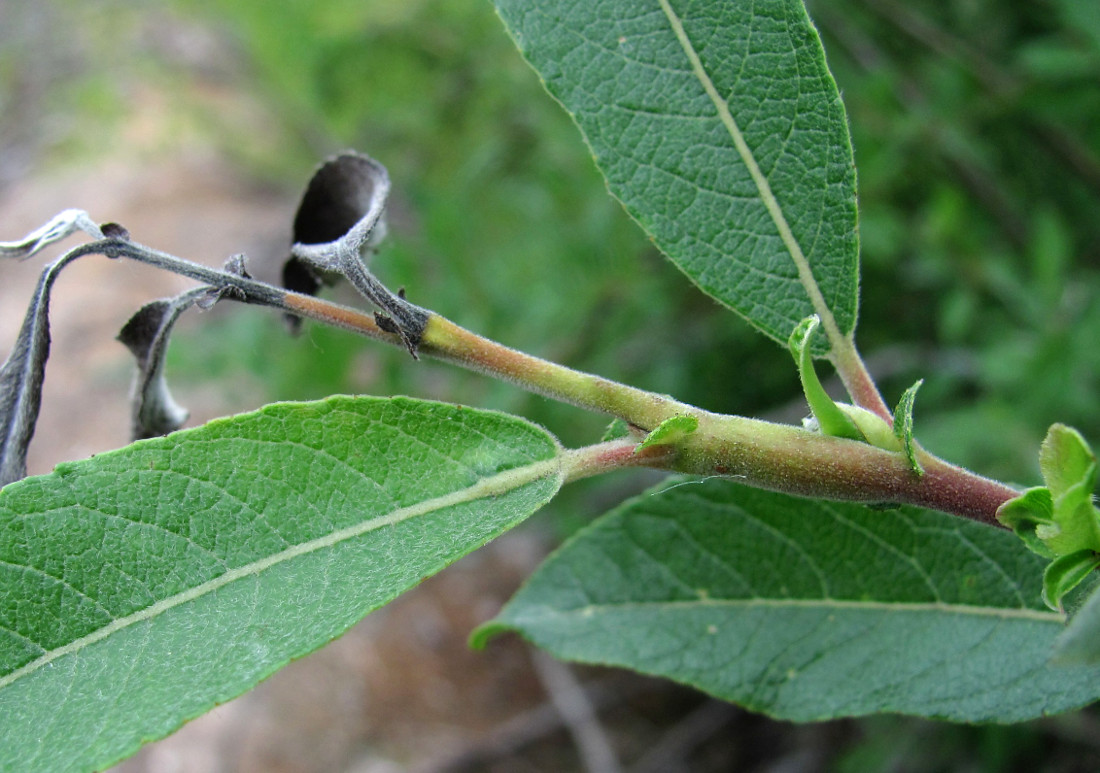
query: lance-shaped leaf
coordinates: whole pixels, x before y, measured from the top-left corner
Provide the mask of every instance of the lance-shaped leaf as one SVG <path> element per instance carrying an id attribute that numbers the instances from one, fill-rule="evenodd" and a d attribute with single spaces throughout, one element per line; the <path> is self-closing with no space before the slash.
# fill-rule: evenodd
<path id="1" fill-rule="evenodd" d="M 513 629 L 562 659 L 621 666 L 677 680 L 759 712 L 796 721 L 889 712 L 972 721 L 1012 722 L 1079 707 L 1100 697 L 1100 668 L 1051 666 L 1052 647 L 1063 628 L 1063 616 L 1046 609 L 1039 596 L 1043 560 L 1027 551 L 1011 533 L 943 514 L 906 507 L 885 514 L 851 504 L 827 503 L 745 488 L 728 481 L 710 480 L 666 487 L 628 502 L 573 538 L 539 569 L 478 640 L 499 629 Z"/>
<path id="2" fill-rule="evenodd" d="M 17 482 L 0 491 L 0 770 L 52 772 L 101 768 L 253 685 L 290 661 L 326 643 L 372 610 L 524 519 L 556 493 L 562 478 L 559 446 L 544 430 L 511 416 L 425 401 L 337 397 L 318 403 L 278 405 L 58 467 L 53 474 Z"/>
<path id="3" fill-rule="evenodd" d="M 362 154 L 347 152 L 325 162 L 312 177 L 295 217 L 292 256 L 284 266 L 283 275 L 284 285 L 293 290 L 313 294 L 334 275 L 344 277 L 366 298 L 385 313 L 376 316 L 382 329 L 399 334 L 414 357 L 428 318 L 427 313 L 387 289 L 366 267 L 365 261 L 385 236 L 384 209 L 390 188 L 389 174 L 383 165 Z"/>
<path id="4" fill-rule="evenodd" d="M 817 312 L 830 339 L 853 332 L 857 313 L 858 253 L 855 170 L 844 110 L 817 35 L 800 0 L 759 0 L 753 3 L 700 0 L 577 0 L 549 3 L 538 0 L 495 0 L 496 6 L 522 52 L 579 125 L 612 191 L 661 248 L 697 285 L 782 344 L 800 319 Z"/>

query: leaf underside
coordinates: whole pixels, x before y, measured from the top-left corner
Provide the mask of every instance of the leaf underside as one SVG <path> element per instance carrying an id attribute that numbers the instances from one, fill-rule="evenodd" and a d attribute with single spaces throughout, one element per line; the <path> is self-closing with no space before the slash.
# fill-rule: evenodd
<path id="1" fill-rule="evenodd" d="M 697 285 L 782 344 L 796 324 L 811 313 L 833 316 L 841 335 L 854 331 L 857 309 L 858 249 L 855 170 L 844 110 L 817 35 L 800 0 L 761 0 L 751 3 L 693 0 L 575 0 L 548 4 L 537 0 L 496 0 L 497 9 L 523 53 L 580 127 L 611 190 L 660 247 Z M 815 344 L 816 355 L 828 351 L 827 341 Z"/>
<path id="2" fill-rule="evenodd" d="M 501 414 L 409 399 L 333 398 L 319 403 L 283 404 L 135 445 L 10 485 L 0 497 L 0 769 L 63 771 L 105 766 L 216 705 L 238 695 L 295 658 L 338 636 L 364 615 L 525 518 L 557 492 L 561 479 L 558 444 L 543 429 Z"/>
<path id="3" fill-rule="evenodd" d="M 628 502 L 579 534 L 545 563 L 480 637 L 509 628 L 563 659 L 621 666 L 679 681 L 773 717 L 801 721 L 890 712 L 965 721 L 1014 722 L 1078 707 L 1100 697 L 1100 668 L 1051 666 L 1052 646 L 1063 628 L 1062 616 L 1047 611 L 1040 600 L 1041 559 L 1022 549 L 1013 534 L 937 513 L 907 507 L 885 515 L 856 505 L 812 501 L 744 488 L 726 480 L 675 485 Z"/>
<path id="4" fill-rule="evenodd" d="M 1057 662 L 1100 665 L 1100 588 L 1096 588 L 1083 604 L 1060 637 L 1056 646 L 1056 658 Z"/>

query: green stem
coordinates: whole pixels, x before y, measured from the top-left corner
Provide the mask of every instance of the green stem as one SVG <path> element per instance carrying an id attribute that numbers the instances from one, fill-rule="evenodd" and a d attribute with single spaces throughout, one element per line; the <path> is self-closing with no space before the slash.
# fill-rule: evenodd
<path id="1" fill-rule="evenodd" d="M 848 336 L 829 337 L 832 345 L 831 357 L 838 374 L 854 404 L 880 416 L 888 423 L 893 423 L 892 413 L 886 404 L 856 348 L 852 337 Z"/>
<path id="2" fill-rule="evenodd" d="M 928 507 L 997 526 L 996 513 L 1000 505 L 1019 494 L 1010 487 L 948 463 L 920 449 L 917 455 L 925 473 L 915 474 L 905 454 L 886 450 L 859 441 L 825 436 L 794 427 L 734 416 L 708 414 L 701 416 L 698 430 L 687 437 L 670 469 L 693 474 L 734 476 L 755 487 L 818 498 L 875 503 L 900 503 Z"/>
<path id="3" fill-rule="evenodd" d="M 564 458 L 565 480 L 569 482 L 618 469 L 633 467 L 655 467 L 664 468 L 675 454 L 676 450 L 666 446 L 661 446 L 639 449 L 639 439 L 623 438 L 607 442 L 566 451 Z"/>
<path id="4" fill-rule="evenodd" d="M 504 346 L 473 333 L 434 313 L 428 321 L 421 343 L 421 352 L 499 378 L 503 378 L 527 389 L 559 401 L 618 417 L 643 430 L 650 431 L 667 419 L 677 415 L 688 414 L 699 410 L 663 395 L 659 395 L 565 367 Z"/>
<path id="5" fill-rule="evenodd" d="M 714 414 L 676 400 L 584 373 L 514 350 L 470 332 L 433 313 L 428 314 L 419 349 L 425 353 L 512 382 L 528 390 L 588 409 L 616 416 L 647 433 L 666 420 L 678 416 L 696 417 L 698 428 L 672 445 L 662 445 L 636 452 L 636 441 L 621 441 L 572 452 L 566 475 L 575 478 L 618 467 L 645 465 L 694 474 L 731 476 L 758 487 L 827 499 L 918 504 L 993 524 L 998 506 L 1017 495 L 1011 488 L 953 466 L 920 450 L 917 455 L 925 473 L 917 477 L 905 455 L 856 441 L 820 435 L 800 428 L 741 417 Z M 311 296 L 286 291 L 241 275 L 200 265 L 123 240 L 109 239 L 75 248 L 66 259 L 98 251 L 113 257 L 125 256 L 211 284 L 231 297 L 307 317 L 402 347 L 407 346 L 400 334 L 381 328 L 374 316 Z M 837 367 L 857 403 L 869 408 L 878 404 L 880 414 L 889 415 L 850 338 L 837 339 L 832 336 Z"/>
<path id="6" fill-rule="evenodd" d="M 997 508 L 1018 493 L 1007 486 L 952 465 L 921 450 L 919 457 L 925 474 L 917 477 L 905 455 L 856 441 L 825 436 L 796 427 L 743 417 L 715 414 L 675 400 L 540 359 L 484 338 L 432 313 L 425 328 L 420 352 L 514 383 L 527 390 L 595 411 L 616 416 L 647 432 L 673 416 L 688 415 L 698 418 L 700 427 L 672 448 L 656 446 L 650 454 L 634 454 L 637 440 L 622 440 L 574 452 L 566 473 L 571 480 L 618 467 L 646 465 L 692 474 L 734 477 L 756 487 L 833 500 L 906 503 L 933 508 L 994 525 Z M 288 295 L 287 304 L 301 314 L 402 345 L 398 337 L 379 330 L 372 317 L 307 296 Z"/>

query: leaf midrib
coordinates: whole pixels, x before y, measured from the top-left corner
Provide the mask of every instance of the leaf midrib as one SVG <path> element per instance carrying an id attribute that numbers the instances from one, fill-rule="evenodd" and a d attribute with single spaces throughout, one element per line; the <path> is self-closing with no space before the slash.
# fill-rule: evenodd
<path id="1" fill-rule="evenodd" d="M 800 281 L 821 321 L 833 349 L 839 349 L 844 338 L 812 272 L 809 264 L 779 204 L 744 137 L 726 101 L 718 91 L 689 38 L 679 17 L 671 6 L 670 0 L 658 0 L 661 7 L 678 41 L 691 64 L 693 73 L 714 105 L 723 124 L 731 138 L 757 189 L 761 199 L 796 267 Z"/>
<path id="2" fill-rule="evenodd" d="M 354 524 L 230 570 L 214 578 L 162 600 L 129 615 L 116 619 L 104 626 L 67 644 L 49 651 L 6 675 L 0 677 L 0 690 L 38 670 L 61 657 L 78 652 L 128 627 L 154 618 L 184 604 L 194 601 L 231 583 L 262 572 L 287 561 L 340 544 L 373 531 L 456 505 L 503 494 L 546 477 L 556 475 L 560 486 L 564 479 L 562 456 L 558 456 L 502 472 L 480 480 L 469 487 L 396 510 L 388 514 Z"/>
<path id="3" fill-rule="evenodd" d="M 716 608 L 749 608 L 753 607 L 787 609 L 796 608 L 853 611 L 912 612 L 930 612 L 1026 620 L 1062 625 L 1064 621 L 1061 615 L 1055 612 L 1026 608 L 1013 608 L 952 604 L 941 602 L 906 602 L 860 601 L 824 598 L 812 599 L 772 599 L 755 597 L 743 599 L 716 599 L 712 598 L 671 601 L 630 601 L 606 604 L 593 604 L 568 610 L 552 610 L 552 617 L 592 617 L 603 611 L 671 609 Z M 525 620 L 533 619 L 534 615 L 524 615 Z"/>

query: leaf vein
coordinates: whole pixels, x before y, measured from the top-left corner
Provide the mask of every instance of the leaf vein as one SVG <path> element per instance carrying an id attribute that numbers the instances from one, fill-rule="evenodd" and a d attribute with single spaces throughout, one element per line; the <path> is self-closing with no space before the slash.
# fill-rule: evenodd
<path id="1" fill-rule="evenodd" d="M 751 177 L 788 253 L 796 266 L 799 278 L 834 348 L 844 339 L 825 300 L 807 259 L 790 226 L 770 186 L 730 109 L 728 102 L 718 91 L 688 35 L 680 18 L 672 7 L 669 0 L 658 0 L 676 37 L 689 60 L 693 71 L 697 79 L 717 110 L 719 117 Z"/>
<path id="2" fill-rule="evenodd" d="M 1023 607 L 993 607 L 937 602 L 901 602 L 854 600 L 831 598 L 798 599 L 786 598 L 745 598 L 737 599 L 707 598 L 678 601 L 662 601 L 636 600 L 613 603 L 607 602 L 555 612 L 565 616 L 590 616 L 604 610 L 668 608 L 717 607 L 760 607 L 822 609 L 833 609 L 842 611 L 909 612 L 923 613 L 930 612 L 981 617 L 1029 620 L 1062 626 L 1065 622 L 1060 614 Z"/>
<path id="3" fill-rule="evenodd" d="M 290 560 L 319 550 L 326 549 L 384 527 L 394 525 L 446 508 L 505 493 L 544 478 L 555 476 L 560 482 L 564 477 L 560 454 L 550 458 L 483 478 L 466 488 L 401 508 L 389 513 L 365 520 L 230 570 L 221 575 L 112 622 L 84 636 L 48 652 L 0 678 L 0 689 L 39 670 L 60 657 L 76 653 L 122 629 L 154 618 L 180 605 L 197 600 L 231 583 L 259 573 Z"/>

